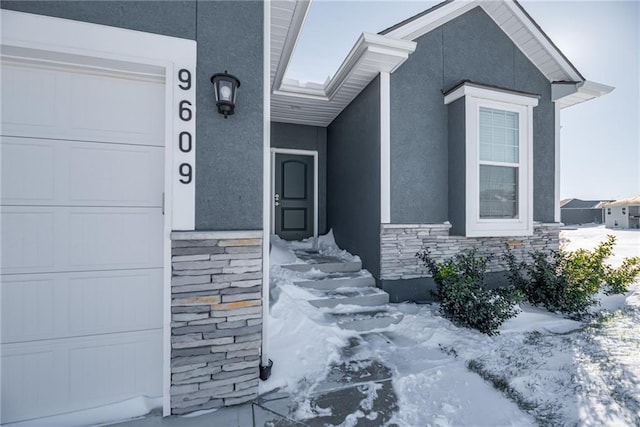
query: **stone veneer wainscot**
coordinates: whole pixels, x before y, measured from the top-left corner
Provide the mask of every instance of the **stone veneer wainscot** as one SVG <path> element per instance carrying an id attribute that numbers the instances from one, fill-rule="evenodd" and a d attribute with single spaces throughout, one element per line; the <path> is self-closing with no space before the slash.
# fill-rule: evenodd
<path id="1" fill-rule="evenodd" d="M 517 259 L 526 259 L 531 251 L 544 250 L 559 250 L 559 239 L 560 223 L 545 224 L 541 223 L 534 223 L 534 233 L 530 236 L 504 237 L 469 237 L 448 235 L 451 225 L 447 223 L 441 224 L 382 224 L 381 229 L 381 279 L 386 280 L 412 279 L 430 276 L 426 268 L 416 257 L 416 252 L 427 248 L 436 261 L 444 261 L 463 251 L 476 248 L 478 255 L 486 257 L 489 261 L 488 266 L 488 272 L 500 272 L 508 269 L 505 261 L 502 256 L 507 245 L 511 248 Z"/>
<path id="2" fill-rule="evenodd" d="M 262 231 L 248 232 L 171 232 L 172 246 L 171 312 L 171 413 L 177 414 L 243 403 L 257 398 L 262 327 Z"/>

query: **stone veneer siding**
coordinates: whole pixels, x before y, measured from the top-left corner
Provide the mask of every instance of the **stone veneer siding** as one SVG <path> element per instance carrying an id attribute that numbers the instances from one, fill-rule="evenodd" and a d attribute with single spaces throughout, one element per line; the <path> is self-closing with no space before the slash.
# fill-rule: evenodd
<path id="1" fill-rule="evenodd" d="M 243 403 L 257 398 L 262 329 L 262 232 L 175 232 L 171 234 L 172 244 L 171 315 L 171 414 L 179 414 Z"/>
<path id="2" fill-rule="evenodd" d="M 476 237 L 450 236 L 449 231 L 451 227 L 449 224 L 381 224 L 381 270 L 380 279 L 387 280 L 412 279 L 426 277 L 431 277 L 426 268 L 416 257 L 416 253 L 423 249 L 428 249 L 434 258 L 439 261 L 445 260 L 464 250 L 476 248 L 478 254 L 489 259 L 488 272 L 500 272 L 508 269 L 502 256 L 506 244 L 511 248 L 518 259 L 526 259 L 530 251 L 551 249 L 558 250 L 559 246 L 559 233 L 561 224 L 548 224 L 534 223 L 534 234 L 530 236 L 504 237 Z"/>

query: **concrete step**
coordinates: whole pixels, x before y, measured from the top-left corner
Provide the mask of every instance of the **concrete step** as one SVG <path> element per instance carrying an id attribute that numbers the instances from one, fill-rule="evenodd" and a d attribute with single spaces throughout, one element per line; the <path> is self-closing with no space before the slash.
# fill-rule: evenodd
<path id="1" fill-rule="evenodd" d="M 328 290 L 322 290 L 308 289 L 318 298 L 309 300 L 309 303 L 319 308 L 324 307 L 329 308 L 333 308 L 341 304 L 345 305 L 376 306 L 383 305 L 389 303 L 389 295 L 385 292 L 374 287 L 356 287 L 352 288 L 343 288 Z"/>
<path id="2" fill-rule="evenodd" d="M 362 270 L 359 272 L 331 273 L 319 276 L 316 280 L 308 280 L 293 282 L 298 286 L 306 288 L 310 288 L 324 290 L 329 290 L 347 287 L 376 287 L 375 279 L 366 270 Z"/>
<path id="3" fill-rule="evenodd" d="M 331 313 L 327 316 L 333 321 L 336 322 L 339 327 L 343 329 L 354 330 L 359 332 L 372 331 L 370 330 L 385 328 L 393 324 L 399 323 L 403 318 L 403 314 L 398 311 L 393 309 L 389 306 L 383 306 L 381 307 L 369 307 L 365 310 L 352 312 L 338 313 Z"/>
<path id="4" fill-rule="evenodd" d="M 314 269 L 321 272 L 327 273 L 350 272 L 359 272 L 362 268 L 361 262 L 356 256 L 352 262 L 335 256 L 326 255 L 322 255 L 316 252 L 310 251 L 299 250 L 295 251 L 296 257 L 306 262 L 305 263 L 297 264 L 284 265 L 281 267 L 300 272 L 306 272 Z"/>
<path id="5" fill-rule="evenodd" d="M 349 272 L 357 272 L 361 270 L 362 266 L 360 261 L 353 261 L 349 262 L 336 259 L 334 261 L 330 261 L 314 263 L 297 264 L 283 265 L 282 268 L 284 268 L 300 272 L 307 272 L 313 269 L 326 273 Z"/>

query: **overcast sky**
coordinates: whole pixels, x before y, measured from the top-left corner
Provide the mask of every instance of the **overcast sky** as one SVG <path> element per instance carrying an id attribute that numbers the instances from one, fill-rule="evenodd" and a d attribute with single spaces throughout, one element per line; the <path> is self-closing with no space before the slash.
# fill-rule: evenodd
<path id="1" fill-rule="evenodd" d="M 574 197 L 585 199 L 617 199 L 640 194 L 640 0 L 626 1 L 552 1 L 530 0 L 520 2 L 527 11 L 559 48 L 588 80 L 616 87 L 613 92 L 603 97 L 565 109 L 562 112 L 561 198 Z M 362 32 L 378 32 L 438 3 L 434 1 L 399 1 L 361 0 L 355 1 L 313 0 L 302 34 L 286 76 L 303 81 L 322 82 L 334 73 Z"/>

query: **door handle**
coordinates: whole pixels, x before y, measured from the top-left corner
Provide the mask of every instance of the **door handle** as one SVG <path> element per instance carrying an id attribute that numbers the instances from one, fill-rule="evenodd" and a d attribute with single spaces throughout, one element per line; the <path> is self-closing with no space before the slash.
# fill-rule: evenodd
<path id="1" fill-rule="evenodd" d="M 280 205 L 280 203 L 276 201 L 275 203 L 275 207 L 281 206 Z"/>
<path id="2" fill-rule="evenodd" d="M 274 200 L 277 202 L 280 201 L 280 196 L 277 192 L 274 196 Z"/>

